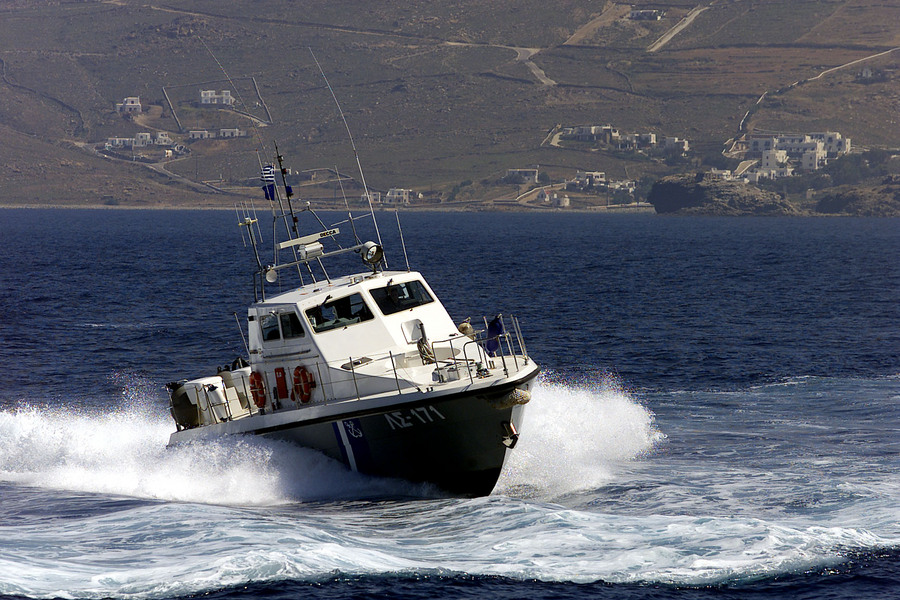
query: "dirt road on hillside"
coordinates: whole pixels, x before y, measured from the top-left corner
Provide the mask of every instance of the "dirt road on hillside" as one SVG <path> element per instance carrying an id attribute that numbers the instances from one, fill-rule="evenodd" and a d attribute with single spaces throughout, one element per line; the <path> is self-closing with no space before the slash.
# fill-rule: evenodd
<path id="1" fill-rule="evenodd" d="M 696 17 L 704 11 L 709 9 L 709 6 L 697 6 L 688 13 L 682 20 L 655 42 L 647 48 L 647 52 L 652 53 L 658 51 L 668 43 L 674 37 L 693 22 Z"/>
<path id="2" fill-rule="evenodd" d="M 581 43 L 602 27 L 610 25 L 615 21 L 622 18 L 630 12 L 631 8 L 630 4 L 621 4 L 608 2 L 599 16 L 577 29 L 573 35 L 562 44 L 565 45 L 576 45 Z"/>

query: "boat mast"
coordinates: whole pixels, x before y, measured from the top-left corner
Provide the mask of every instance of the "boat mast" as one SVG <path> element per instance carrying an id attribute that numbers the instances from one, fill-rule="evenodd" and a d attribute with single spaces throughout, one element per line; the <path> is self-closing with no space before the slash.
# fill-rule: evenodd
<path id="1" fill-rule="evenodd" d="M 278 150 L 277 142 L 273 141 L 277 162 L 281 177 L 282 187 L 288 207 L 289 216 L 285 214 L 282 205 L 282 212 L 281 216 L 284 221 L 289 241 L 299 238 L 298 223 L 299 219 L 294 210 L 291 199 L 293 195 L 293 188 L 286 182 L 287 170 L 284 166 L 284 157 Z M 312 281 L 315 283 L 317 280 L 313 271 L 307 261 L 306 267 Z M 331 281 L 324 266 L 320 260 L 317 261 L 326 279 Z M 298 260 L 297 247 L 292 245 L 292 252 L 294 260 Z M 303 280 L 302 271 L 299 263 L 297 269 L 302 284 Z M 280 196 L 276 191 L 276 195 L 280 200 Z M 287 222 L 290 217 L 290 223 Z"/>

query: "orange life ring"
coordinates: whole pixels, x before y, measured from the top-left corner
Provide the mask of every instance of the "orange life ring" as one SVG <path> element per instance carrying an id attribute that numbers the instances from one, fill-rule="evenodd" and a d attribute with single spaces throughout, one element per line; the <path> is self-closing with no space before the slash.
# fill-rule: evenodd
<path id="1" fill-rule="evenodd" d="M 307 403 L 311 400 L 312 390 L 317 386 L 313 375 L 302 365 L 295 368 L 293 375 L 293 395 L 295 400 L 299 399 L 300 403 Z"/>
<path id="2" fill-rule="evenodd" d="M 266 403 L 266 389 L 262 374 L 253 370 L 249 377 L 250 390 L 253 400 L 257 407 L 261 409 L 265 407 Z"/>

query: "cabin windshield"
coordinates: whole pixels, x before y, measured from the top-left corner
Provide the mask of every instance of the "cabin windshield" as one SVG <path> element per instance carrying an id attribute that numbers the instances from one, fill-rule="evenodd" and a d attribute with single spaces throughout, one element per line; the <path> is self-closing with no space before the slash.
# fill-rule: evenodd
<path id="1" fill-rule="evenodd" d="M 373 319 L 373 314 L 359 293 L 326 302 L 322 304 L 306 310 L 306 315 L 314 332 L 318 333 L 355 324 Z"/>
<path id="2" fill-rule="evenodd" d="M 382 288 L 376 288 L 369 291 L 382 313 L 388 315 L 429 303 L 434 301 L 424 286 L 418 279 L 408 282 L 392 284 Z"/>

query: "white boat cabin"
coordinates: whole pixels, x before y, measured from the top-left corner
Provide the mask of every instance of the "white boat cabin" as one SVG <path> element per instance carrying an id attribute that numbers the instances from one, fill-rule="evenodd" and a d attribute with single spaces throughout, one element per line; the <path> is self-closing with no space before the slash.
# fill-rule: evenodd
<path id="1" fill-rule="evenodd" d="M 412 271 L 377 271 L 308 284 L 251 305 L 248 310 L 248 346 L 250 365 L 237 363 L 220 371 L 217 375 L 184 383 L 185 400 L 180 413 L 173 401 L 173 414 L 180 430 L 263 414 L 333 403 L 432 390 L 452 383 L 458 385 L 492 377 L 505 377 L 508 371 L 507 361 L 522 356 L 513 345 L 522 346 L 517 324 L 513 321 L 515 336 L 495 332 L 493 340 L 479 339 L 471 332 L 462 333 L 421 275 Z"/>

